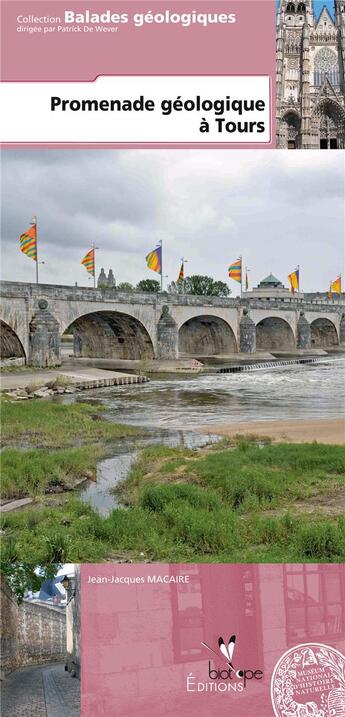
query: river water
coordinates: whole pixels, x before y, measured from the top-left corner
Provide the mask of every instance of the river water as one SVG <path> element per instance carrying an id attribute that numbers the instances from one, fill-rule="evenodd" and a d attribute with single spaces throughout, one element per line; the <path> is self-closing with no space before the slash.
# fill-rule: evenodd
<path id="1" fill-rule="evenodd" d="M 319 363 L 270 368 L 240 373 L 174 376 L 156 375 L 148 384 L 108 388 L 94 391 L 88 395 L 105 404 L 109 418 L 118 422 L 150 427 L 186 430 L 207 424 L 240 422 L 244 421 L 338 417 L 344 414 L 345 396 L 345 358 L 332 358 Z"/>
<path id="2" fill-rule="evenodd" d="M 313 364 L 300 364 L 249 371 L 244 373 L 222 374 L 208 373 L 196 375 L 159 375 L 152 377 L 150 383 L 120 387 L 110 387 L 79 394 L 77 400 L 93 400 L 103 403 L 106 409 L 104 416 L 116 422 L 136 425 L 149 430 L 149 434 L 140 441 L 142 445 L 155 442 L 192 447 L 198 447 L 210 440 L 218 440 L 212 433 L 212 424 L 265 420 L 316 418 L 335 418 L 345 415 L 345 358 L 332 357 Z M 82 499 L 90 503 L 104 515 L 116 506 L 116 499 L 108 490 L 126 476 L 138 452 L 138 441 L 123 441 L 112 448 L 112 455 L 99 463 L 96 483 L 88 483 L 83 490 Z M 210 436 L 193 433 L 193 429 L 203 425 L 210 425 Z"/>

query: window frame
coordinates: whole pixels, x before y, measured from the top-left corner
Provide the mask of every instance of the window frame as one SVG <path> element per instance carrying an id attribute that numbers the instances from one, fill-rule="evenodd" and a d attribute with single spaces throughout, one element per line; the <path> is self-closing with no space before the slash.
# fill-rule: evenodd
<path id="1" fill-rule="evenodd" d="M 286 631 L 287 645 L 291 645 L 296 644 L 296 637 L 292 633 L 292 620 L 290 616 L 293 608 L 289 603 L 288 594 L 288 577 L 291 575 L 298 576 L 303 576 L 303 602 L 298 607 L 304 608 L 304 629 L 305 635 L 302 640 L 310 640 L 309 613 L 308 608 L 312 607 L 308 603 L 307 580 L 307 575 L 318 575 L 320 578 L 320 588 L 321 592 L 320 609 L 322 612 L 322 618 L 325 629 L 324 633 L 312 635 L 313 641 L 322 641 L 327 638 L 334 639 L 338 639 L 345 636 L 345 571 L 344 566 L 340 564 L 332 565 L 332 573 L 329 565 L 307 564 L 294 564 L 294 568 L 299 567 L 299 570 L 289 568 L 289 564 L 283 564 L 284 595 L 286 622 Z M 327 599 L 326 583 L 331 574 L 339 576 L 340 599 Z M 340 606 L 341 624 L 341 628 L 339 632 L 331 632 L 328 627 L 330 614 L 329 608 L 336 605 Z"/>

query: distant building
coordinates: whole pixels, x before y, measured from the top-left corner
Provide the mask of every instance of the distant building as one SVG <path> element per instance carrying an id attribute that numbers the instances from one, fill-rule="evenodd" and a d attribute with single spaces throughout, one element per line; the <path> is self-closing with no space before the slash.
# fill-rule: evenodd
<path id="1" fill-rule="evenodd" d="M 104 268 L 102 267 L 99 275 L 97 281 L 97 287 L 100 288 L 116 288 L 116 282 L 112 269 L 109 269 L 108 276 L 107 278 Z"/>
<path id="2" fill-rule="evenodd" d="M 300 292 L 302 291 L 292 293 L 290 289 L 283 285 L 281 281 L 271 273 L 261 281 L 260 281 L 258 285 L 249 290 L 242 293 L 242 297 L 245 299 L 272 300 L 290 301 L 298 299 L 299 300 L 318 302 L 330 301 L 343 302 L 344 300 L 344 292 L 339 296 L 334 293 L 333 294 L 331 299 L 327 291 L 319 292 Z"/>
<path id="3" fill-rule="evenodd" d="M 283 285 L 283 283 L 271 273 L 267 277 L 262 280 L 258 285 L 249 291 L 243 293 L 243 298 L 249 298 L 266 299 L 264 300 L 270 299 L 291 300 L 292 296 L 296 298 L 303 298 L 304 294 L 300 292 L 295 292 L 294 296 L 289 289 Z"/>
<path id="4" fill-rule="evenodd" d="M 316 16 L 313 0 L 279 0 L 277 19 L 276 82 L 277 130 L 277 147 L 293 149 L 345 149 L 345 0 L 334 0 L 334 20 L 324 5 L 320 17 Z"/>
<path id="5" fill-rule="evenodd" d="M 112 269 L 109 269 L 107 281 L 107 284 L 108 288 L 115 288 L 116 284 L 115 278 L 113 273 Z"/>
<path id="6" fill-rule="evenodd" d="M 103 267 L 102 267 L 99 275 L 97 281 L 97 288 L 103 288 L 107 286 L 107 278 Z"/>

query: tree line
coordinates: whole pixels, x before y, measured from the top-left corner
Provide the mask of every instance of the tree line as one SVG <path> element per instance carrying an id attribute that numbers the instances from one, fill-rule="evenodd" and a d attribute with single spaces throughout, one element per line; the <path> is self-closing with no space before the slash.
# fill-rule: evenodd
<path id="1" fill-rule="evenodd" d="M 231 291 L 225 282 L 215 280 L 211 277 L 204 275 L 194 275 L 186 277 L 182 284 L 174 281 L 169 284 L 167 288 L 168 293 L 173 294 L 182 294 L 226 297 L 230 295 Z M 160 281 L 153 279 L 143 279 L 135 286 L 128 282 L 121 282 L 115 287 L 119 291 L 127 292 L 136 291 L 155 293 L 160 292 Z M 99 288 L 105 288 L 105 286 L 99 285 Z"/>

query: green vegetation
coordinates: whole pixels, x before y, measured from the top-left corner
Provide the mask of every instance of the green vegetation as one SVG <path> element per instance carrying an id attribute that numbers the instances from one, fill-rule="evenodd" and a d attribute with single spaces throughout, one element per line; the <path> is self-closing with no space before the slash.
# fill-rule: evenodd
<path id="1" fill-rule="evenodd" d="M 54 492 L 57 488 L 72 489 L 77 482 L 85 477 L 94 478 L 96 473 L 96 463 L 102 452 L 100 447 L 92 445 L 76 448 L 62 449 L 55 451 L 50 451 L 35 449 L 24 452 L 14 449 L 5 449 L 1 455 L 2 477 L 0 489 L 1 498 L 8 499 L 26 497 L 37 498 L 47 492 Z"/>
<path id="2" fill-rule="evenodd" d="M 231 295 L 231 291 L 226 283 L 205 275 L 194 275 L 186 277 L 183 286 L 174 281 L 169 285 L 168 290 L 169 292 L 174 294 L 183 292 L 187 294 L 224 297 Z"/>
<path id="3" fill-rule="evenodd" d="M 212 277 L 201 275 L 186 276 L 185 286 L 185 290 L 188 294 L 213 296 L 224 297 L 228 296 L 231 292 L 226 283 L 218 280 L 214 280 Z"/>
<path id="4" fill-rule="evenodd" d="M 120 282 L 116 287 L 118 291 L 125 292 L 129 292 L 134 291 L 135 288 L 131 283 L 127 282 Z"/>
<path id="5" fill-rule="evenodd" d="M 160 290 L 161 285 L 160 282 L 154 279 L 143 279 L 137 284 L 136 289 L 139 291 L 153 293 L 158 293 Z"/>
<path id="6" fill-rule="evenodd" d="M 25 364 L 20 366 L 16 365 L 12 365 L 2 366 L 1 369 L 1 374 L 9 374 L 7 373 L 13 374 L 17 374 L 15 373 L 21 374 L 24 372 L 32 372 L 32 366 L 29 366 Z M 51 369 L 41 369 L 44 370 L 48 371 Z"/>
<path id="7" fill-rule="evenodd" d="M 341 514 L 341 501 L 344 497 L 344 466 L 345 450 L 342 446 L 306 445 L 269 445 L 262 448 L 242 439 L 236 448 L 215 447 L 197 452 L 160 446 L 152 447 L 142 452 L 128 479 L 121 486 L 118 493 L 128 507 L 115 510 L 107 517 L 102 517 L 73 495 L 58 496 L 53 508 L 43 507 L 5 515 L 2 519 L 4 553 L 12 561 L 40 564 L 64 562 L 115 560 L 126 557 L 136 561 L 205 562 L 343 562 L 345 557 L 345 516 Z M 329 506 L 334 498 L 338 508 L 331 514 Z"/>
<path id="8" fill-rule="evenodd" d="M 37 576 L 36 566 L 25 563 L 22 564 L 10 561 L 8 551 L 5 559 L 0 561 L 0 571 L 7 581 L 16 597 L 19 604 L 21 604 L 27 590 L 39 591 L 42 584 L 46 579 L 54 578 L 61 566 L 58 564 L 50 564 L 40 568 Z"/>
<path id="9" fill-rule="evenodd" d="M 20 443 L 43 447 L 65 447 L 86 444 L 98 441 L 109 441 L 136 434 L 137 430 L 133 427 L 120 425 L 102 420 L 102 412 L 105 408 L 98 404 L 80 403 L 66 404 L 50 401 L 44 401 L 10 402 L 2 402 L 1 410 L 2 418 L 2 444 L 7 446 Z"/>
<path id="10" fill-rule="evenodd" d="M 2 402 L 2 443 L 6 446 L 1 453 L 1 471 L 2 477 L 0 494 L 2 499 L 14 499 L 28 496 L 37 499 L 48 493 L 71 489 L 84 477 L 95 478 L 97 461 L 105 451 L 105 443 L 137 434 L 137 430 L 133 427 L 120 425 L 103 420 L 101 405 L 84 403 L 65 404 L 51 401 L 29 401 L 25 403 L 8 402 Z M 25 447 L 40 446 L 24 451 L 16 447 L 19 443 Z"/>
<path id="11" fill-rule="evenodd" d="M 183 483 L 210 490 L 228 507 L 240 513 L 245 513 L 257 509 L 288 508 L 292 502 L 326 494 L 333 495 L 335 491 L 345 487 L 345 448 L 341 446 L 330 446 L 318 444 L 282 444 L 260 447 L 255 443 L 255 439 L 247 440 L 240 438 L 234 448 L 226 448 L 222 445 L 214 446 L 212 450 L 200 451 L 196 457 L 194 451 L 156 446 L 143 451 L 129 477 L 120 487 L 121 498 L 128 505 L 139 505 L 148 486 L 156 485 L 160 489 L 168 483 L 178 490 Z"/>

